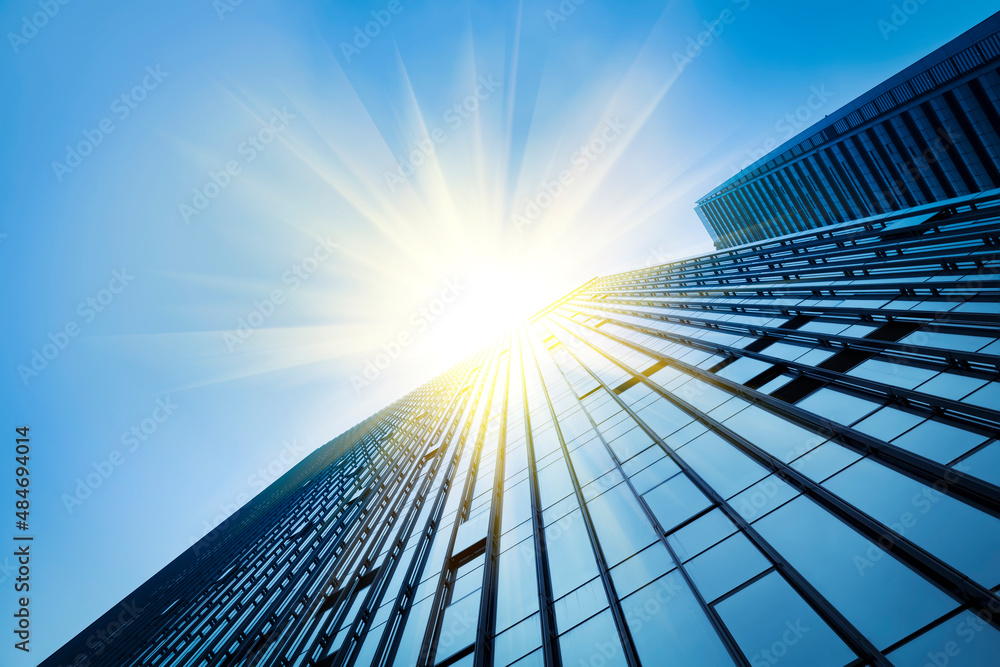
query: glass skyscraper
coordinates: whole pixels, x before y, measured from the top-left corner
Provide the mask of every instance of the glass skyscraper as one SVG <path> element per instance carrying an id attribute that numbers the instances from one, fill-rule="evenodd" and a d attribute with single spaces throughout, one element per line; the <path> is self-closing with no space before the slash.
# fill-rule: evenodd
<path id="1" fill-rule="evenodd" d="M 827 117 L 747 167 L 698 201 L 696 210 L 718 249 L 988 190 L 1000 187 L 1000 12 Z"/>
<path id="2" fill-rule="evenodd" d="M 1000 662 L 1000 288 L 1000 193 L 985 193 L 828 226 L 646 269 L 594 279 L 465 361 L 320 448 L 47 660 L 44 665 L 240 666 L 459 665 L 466 667 L 746 666 L 988 666 Z"/>

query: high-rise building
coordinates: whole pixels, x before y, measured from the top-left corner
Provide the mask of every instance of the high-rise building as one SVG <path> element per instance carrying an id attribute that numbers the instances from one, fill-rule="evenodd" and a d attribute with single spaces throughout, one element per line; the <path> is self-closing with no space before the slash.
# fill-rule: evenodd
<path id="1" fill-rule="evenodd" d="M 696 210 L 718 249 L 998 188 L 1000 181 L 1000 12 L 853 101 L 734 175 L 697 202 Z"/>
<path id="2" fill-rule="evenodd" d="M 774 665 L 995 666 L 1000 655 L 1000 277 L 1000 194 L 993 192 L 816 229 L 660 266 L 593 280 L 469 359 L 319 449 L 48 659 L 44 665 L 247 666 L 437 665 L 546 667 Z"/>

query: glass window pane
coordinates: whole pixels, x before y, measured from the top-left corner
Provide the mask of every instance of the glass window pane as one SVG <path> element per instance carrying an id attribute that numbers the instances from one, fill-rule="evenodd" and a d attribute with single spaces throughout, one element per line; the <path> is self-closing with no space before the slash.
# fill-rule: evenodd
<path id="1" fill-rule="evenodd" d="M 823 484 L 868 514 L 990 589 L 1000 582 L 1000 520 L 865 458 Z"/>
<path id="2" fill-rule="evenodd" d="M 497 630 L 502 631 L 529 615 L 538 611 L 538 593 L 535 554 L 533 540 L 529 538 L 515 547 L 504 552 L 500 555 L 498 563 L 498 577 L 496 623 Z"/>
<path id="3" fill-rule="evenodd" d="M 636 426 L 619 437 L 609 442 L 610 447 L 620 461 L 625 461 L 645 450 L 653 443 L 652 438 L 642 429 Z M 627 421 L 634 424 L 633 420 L 630 419 Z"/>
<path id="4" fill-rule="evenodd" d="M 940 463 L 948 463 L 971 450 L 986 440 L 985 436 L 951 426 L 933 419 L 925 422 L 892 441 L 892 444 Z"/>
<path id="5" fill-rule="evenodd" d="M 792 462 L 791 467 L 818 482 L 827 478 L 858 460 L 862 457 L 855 452 L 832 442 L 827 442 Z"/>
<path id="6" fill-rule="evenodd" d="M 900 667 L 907 667 L 911 665 L 946 665 L 950 667 L 979 667 L 983 665 L 995 665 L 1000 654 L 1000 632 L 969 611 L 964 611 L 953 618 L 939 625 L 914 639 L 888 655 L 893 665 Z"/>
<path id="7" fill-rule="evenodd" d="M 541 506 L 545 508 L 562 499 L 573 492 L 573 485 L 564 460 L 560 455 L 549 465 L 538 471 L 538 486 Z"/>
<path id="8" fill-rule="evenodd" d="M 767 569 L 771 564 L 742 533 L 737 533 L 688 562 L 686 568 L 706 601 L 714 600 Z"/>
<path id="9" fill-rule="evenodd" d="M 600 664 L 607 667 L 617 666 L 625 667 L 627 664 L 618 633 L 609 610 L 605 611 L 560 637 L 559 644 L 563 665 L 585 665 Z"/>
<path id="10" fill-rule="evenodd" d="M 579 484 L 584 486 L 616 467 L 615 464 L 604 445 L 600 439 L 594 439 L 569 453 Z"/>
<path id="11" fill-rule="evenodd" d="M 529 486 L 527 480 L 505 489 L 503 500 L 503 506 L 501 526 L 503 530 L 517 526 L 530 518 L 531 507 Z"/>
<path id="12" fill-rule="evenodd" d="M 619 598 L 623 598 L 677 566 L 666 549 L 661 543 L 656 543 L 610 570 L 615 589 Z"/>
<path id="13" fill-rule="evenodd" d="M 697 437 L 707 432 L 708 428 L 700 422 L 693 422 L 664 439 L 667 445 L 675 449 L 675 450 L 685 445 Z"/>
<path id="14" fill-rule="evenodd" d="M 747 521 L 751 522 L 765 515 L 800 494 L 795 489 L 775 475 L 771 475 L 730 499 L 729 504 Z"/>
<path id="15" fill-rule="evenodd" d="M 1000 486 L 1000 442 L 994 442 L 961 462 L 961 469 L 969 474 L 980 478 L 995 485 Z"/>
<path id="16" fill-rule="evenodd" d="M 500 666 L 508 665 L 542 645 L 538 613 L 534 614 L 520 623 L 498 635 L 494 640 L 494 664 Z M 413 661 L 410 665 L 417 664 Z"/>
<path id="17" fill-rule="evenodd" d="M 789 461 L 821 444 L 827 439 L 755 406 L 751 406 L 738 413 L 724 422 L 725 425 L 754 444 L 783 461 Z"/>
<path id="18" fill-rule="evenodd" d="M 543 524 L 547 526 L 555 523 L 564 516 L 570 512 L 580 507 L 575 494 L 571 494 L 545 509 L 542 514 Z"/>
<path id="19" fill-rule="evenodd" d="M 741 357 L 731 364 L 728 365 L 717 373 L 721 377 L 740 383 L 744 383 L 768 369 L 772 367 L 772 364 L 749 357 Z"/>
<path id="20" fill-rule="evenodd" d="M 622 468 L 626 475 L 633 475 L 637 472 L 647 467 L 656 461 L 666 456 L 664 451 L 659 445 L 654 445 L 647 448 L 633 458 L 623 461 Z"/>
<path id="21" fill-rule="evenodd" d="M 856 656 L 777 572 L 772 572 L 730 597 L 719 603 L 715 607 L 745 655 L 752 665 L 769 665 L 778 664 L 789 667 L 840 667 L 852 661 Z"/>
<path id="22" fill-rule="evenodd" d="M 729 536 L 736 531 L 736 527 L 720 509 L 716 508 L 670 535 L 667 539 L 677 555 L 682 561 L 686 561 Z"/>
<path id="23" fill-rule="evenodd" d="M 709 412 L 731 398 L 733 394 L 693 377 L 692 379 L 671 391 L 681 399 L 703 412 Z"/>
<path id="24" fill-rule="evenodd" d="M 469 595 L 445 609 L 436 650 L 436 659 L 440 661 L 463 649 L 475 641 L 481 596 L 477 593 Z"/>
<path id="25" fill-rule="evenodd" d="M 642 494 L 666 480 L 681 471 L 680 467 L 672 460 L 665 456 L 648 467 L 632 476 L 631 480 L 638 493 Z"/>
<path id="26" fill-rule="evenodd" d="M 724 497 L 729 497 L 739 492 L 767 476 L 769 472 L 713 432 L 702 435 L 683 447 L 679 453 L 690 466 L 710 485 Z"/>
<path id="27" fill-rule="evenodd" d="M 819 389 L 795 404 L 799 407 L 837 422 L 847 425 L 851 424 L 878 408 L 879 404 L 832 389 L 824 387 Z"/>
<path id="28" fill-rule="evenodd" d="M 965 402 L 995 410 L 1000 406 L 1000 382 L 990 382 L 990 383 L 969 396 L 965 398 Z"/>
<path id="29" fill-rule="evenodd" d="M 808 499 L 799 497 L 757 521 L 754 526 L 775 548 L 858 628 L 880 648 L 887 646 L 958 606 L 951 598 Z"/>
<path id="30" fill-rule="evenodd" d="M 545 530 L 545 537 L 554 598 L 561 597 L 590 579 L 598 575 L 598 571 L 595 558 L 580 511 L 576 510 Z"/>
<path id="31" fill-rule="evenodd" d="M 571 592 L 554 603 L 558 632 L 565 632 L 602 610 L 608 607 L 608 600 L 601 579 L 598 577 Z"/>
<path id="32" fill-rule="evenodd" d="M 475 659 L 475 655 L 476 654 L 472 653 L 462 658 L 457 661 L 450 664 L 450 667 L 473 667 Z"/>
<path id="33" fill-rule="evenodd" d="M 962 398 L 985 384 L 984 380 L 976 378 L 949 373 L 942 373 L 919 386 L 916 391 L 951 399 L 957 400 Z"/>
<path id="34" fill-rule="evenodd" d="M 459 570 L 456 574 L 457 578 L 454 584 L 451 601 L 455 602 L 483 586 L 483 573 L 484 569 L 482 564 L 485 560 L 484 556 L 475 559 Z M 468 572 L 462 572 L 466 567 L 478 564 L 478 565 Z"/>
<path id="35" fill-rule="evenodd" d="M 609 567 L 615 565 L 636 553 L 657 540 L 657 534 L 647 519 L 635 496 L 626 485 L 619 485 L 588 503 L 588 509 L 604 555 Z"/>
<path id="36" fill-rule="evenodd" d="M 735 664 L 725 648 L 702 608 L 680 574 L 675 570 L 624 599 L 621 604 L 642 665 L 708 665 L 721 667 Z"/>
<path id="37" fill-rule="evenodd" d="M 433 597 L 428 597 L 423 600 L 414 604 L 410 611 L 394 660 L 393 665 L 397 667 L 406 667 L 416 664 L 422 647 L 427 624 L 431 611 Z M 365 648 L 367 648 L 368 641 L 366 639 Z M 371 640 L 371 634 L 367 639 Z"/>
<path id="38" fill-rule="evenodd" d="M 623 476 L 616 469 L 610 471 L 582 488 L 583 496 L 585 503 L 613 488 L 625 480 Z"/>
<path id="39" fill-rule="evenodd" d="M 666 533 L 699 512 L 709 507 L 711 504 L 707 497 L 697 488 L 685 474 L 679 474 L 643 495 L 663 529 Z"/>
<path id="40" fill-rule="evenodd" d="M 889 441 L 915 426 L 925 419 L 925 417 L 891 407 L 885 407 L 855 425 L 854 428 L 871 436 L 885 441 Z"/>
<path id="41" fill-rule="evenodd" d="M 661 398 L 637 413 L 641 420 L 653 429 L 653 431 L 661 437 L 667 436 L 693 421 L 694 419 L 665 399 Z"/>
<path id="42" fill-rule="evenodd" d="M 544 667 L 544 656 L 540 648 L 531 654 L 519 660 L 515 663 L 510 663 L 517 667 Z M 503 663 L 497 662 L 493 663 L 499 667 L 504 667 Z"/>
<path id="43" fill-rule="evenodd" d="M 937 372 L 900 363 L 874 359 L 870 359 L 860 364 L 848 372 L 849 375 L 904 388 L 911 389 L 933 377 Z"/>

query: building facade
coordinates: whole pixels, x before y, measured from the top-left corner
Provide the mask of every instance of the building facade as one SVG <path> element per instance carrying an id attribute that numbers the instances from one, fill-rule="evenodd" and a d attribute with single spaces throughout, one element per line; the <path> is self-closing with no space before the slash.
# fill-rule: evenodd
<path id="1" fill-rule="evenodd" d="M 696 211 L 717 246 L 723 248 L 979 192 L 1000 188 L 1000 13 L 987 20 L 855 100 L 741 171 L 697 202 Z"/>
<path id="2" fill-rule="evenodd" d="M 42 664 L 54 665 L 175 666 L 324 666 L 603 667 L 615 665 L 987 666 L 1000 657 L 1000 278 L 1000 195 L 993 193 L 844 223 L 647 269 L 595 279 L 477 354 L 319 449 Z"/>

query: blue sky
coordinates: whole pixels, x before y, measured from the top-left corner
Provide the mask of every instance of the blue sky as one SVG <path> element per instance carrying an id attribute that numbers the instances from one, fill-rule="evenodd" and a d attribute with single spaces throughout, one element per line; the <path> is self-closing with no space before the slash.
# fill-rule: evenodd
<path id="1" fill-rule="evenodd" d="M 25 27 L 47 2 L 10 0 L 0 7 L 3 150 L 0 154 L 0 255 L 5 293 L 3 419 L 12 451 L 15 426 L 32 428 L 31 502 L 33 639 L 28 657 L 0 643 L 0 664 L 33 665 L 111 607 L 295 461 L 497 334 L 496 311 L 512 318 L 598 275 L 710 250 L 709 239 L 692 211 L 694 201 L 749 161 L 767 141 L 788 139 L 786 117 L 820 89 L 826 99 L 805 127 L 993 13 L 994 2 L 927 0 L 888 34 L 878 21 L 891 21 L 895 3 L 854 0 L 836 4 L 731 0 L 614 3 L 601 0 L 451 3 L 410 0 L 340 3 L 212 0 L 120 3 L 53 2 L 40 28 Z M 15 592 L 0 556 L 0 609 L 14 610 Z M 680 59 L 693 41 L 728 9 L 721 33 Z"/>

